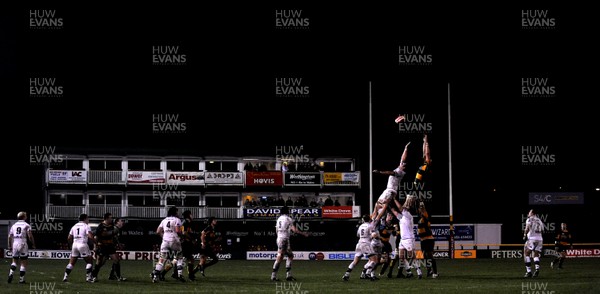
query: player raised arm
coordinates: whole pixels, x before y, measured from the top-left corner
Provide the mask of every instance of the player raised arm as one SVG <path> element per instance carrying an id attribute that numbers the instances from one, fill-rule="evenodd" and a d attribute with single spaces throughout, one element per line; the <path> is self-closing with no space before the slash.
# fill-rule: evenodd
<path id="1" fill-rule="evenodd" d="M 406 163 L 408 152 L 408 146 L 409 146 L 411 142 L 409 141 L 405 146 L 404 150 L 402 154 L 400 163 L 399 164 L 399 168 L 402 168 Z"/>
<path id="2" fill-rule="evenodd" d="M 404 150 L 402 154 L 400 162 L 398 168 L 402 170 L 406 164 L 407 157 L 408 153 L 408 147 L 410 144 L 410 142 L 408 142 L 405 146 Z M 375 169 L 374 171 L 373 169 L 373 173 L 386 175 L 391 176 L 389 175 L 393 175 L 397 174 L 393 171 L 389 170 L 379 170 Z"/>
<path id="3" fill-rule="evenodd" d="M 398 209 L 402 209 L 403 206 L 402 205 L 398 200 L 399 199 L 394 198 L 394 203 L 395 201 L 396 206 Z M 399 211 L 395 211 L 398 212 L 399 214 Z"/>
<path id="4" fill-rule="evenodd" d="M 391 208 L 391 210 L 394 216 L 396 216 L 396 218 L 400 218 L 400 212 L 395 208 Z M 402 206 L 397 206 L 400 207 Z"/>
<path id="5" fill-rule="evenodd" d="M 377 217 L 378 213 L 378 211 L 381 211 L 387 207 L 387 204 L 386 204 L 382 206 L 375 206 L 371 214 L 370 215 L 371 220 L 375 219 Z"/>
<path id="6" fill-rule="evenodd" d="M 373 214 L 374 217 L 373 220 L 376 222 L 380 220 L 386 211 L 388 204 L 386 204 L 388 203 L 384 204 L 382 208 L 381 208 L 378 213 L 376 208 L 374 211 Z"/>

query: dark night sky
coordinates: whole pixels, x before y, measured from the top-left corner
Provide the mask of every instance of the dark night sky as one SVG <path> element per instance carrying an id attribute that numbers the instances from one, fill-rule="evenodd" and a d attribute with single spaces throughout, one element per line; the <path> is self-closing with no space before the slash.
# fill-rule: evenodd
<path id="1" fill-rule="evenodd" d="M 368 116 L 369 80 L 373 86 L 374 168 L 391 169 L 396 165 L 405 142 L 413 141 L 411 157 L 416 168 L 421 134 L 400 133 L 393 119 L 400 113 L 424 114 L 433 125 L 431 136 L 432 155 L 436 162 L 434 190 L 447 195 L 447 84 L 451 83 L 455 215 L 465 221 L 503 221 L 504 214 L 483 208 L 474 213 L 467 205 L 477 203 L 513 204 L 510 219 L 527 211 L 527 192 L 537 191 L 586 191 L 586 201 L 597 207 L 600 183 L 598 146 L 594 137 L 600 128 L 595 114 L 597 49 L 592 11 L 581 7 L 522 6 L 436 7 L 430 6 L 340 6 L 324 7 L 282 4 L 276 7 L 241 5 L 190 6 L 174 4 L 139 7 L 105 4 L 98 6 L 64 6 L 47 3 L 3 10 L 2 25 L 2 79 L 7 82 L 3 117 L 12 169 L 28 176 L 16 180 L 30 189 L 26 197 L 33 197 L 38 186 L 37 169 L 27 163 L 29 145 L 53 145 L 67 153 L 229 155 L 274 155 L 276 145 L 303 145 L 310 156 L 355 156 L 365 176 L 363 187 L 368 188 Z M 28 81 L 30 77 L 53 77 L 65 88 L 63 98 L 33 98 L 28 95 Z M 189 126 L 185 134 L 152 134 L 152 113 L 176 113 Z M 187 57 L 185 66 L 152 66 L 152 45 L 177 45 Z M 64 20 L 64 27 L 56 30 L 33 30 L 28 27 L 29 9 L 55 10 Z M 545 146 L 556 158 L 555 165 L 534 167 L 521 165 L 521 146 Z M 308 97 L 276 97 L 274 79 L 282 77 L 301 77 L 310 90 Z M 521 97 L 521 78 L 545 77 L 556 90 L 555 97 Z M 308 29 L 275 29 L 275 9 L 300 10 L 310 23 Z M 398 65 L 398 45 L 423 46 L 433 60 L 431 65 Z M 521 9 L 547 10 L 557 25 L 550 29 L 522 29 Z M 376 196 L 386 180 L 375 178 Z"/>

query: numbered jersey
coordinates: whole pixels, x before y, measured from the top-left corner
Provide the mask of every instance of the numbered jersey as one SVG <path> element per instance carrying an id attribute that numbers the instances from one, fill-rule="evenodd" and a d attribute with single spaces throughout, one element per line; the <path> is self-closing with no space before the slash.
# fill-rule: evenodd
<path id="1" fill-rule="evenodd" d="M 287 215 L 280 215 L 276 222 L 276 227 L 277 237 L 280 238 L 289 238 L 291 233 L 291 228 L 293 224 L 293 222 L 292 218 Z"/>
<path id="2" fill-rule="evenodd" d="M 88 242 L 88 232 L 92 232 L 92 230 L 89 225 L 84 222 L 79 222 L 72 227 L 69 234 L 74 237 L 73 238 L 73 242 L 75 243 L 82 244 L 87 244 Z"/>
<path id="3" fill-rule="evenodd" d="M 24 221 L 23 220 L 19 220 L 12 226 L 8 234 L 13 236 L 13 242 L 14 244 L 18 244 L 27 243 L 28 233 L 31 229 L 30 225 Z"/>
<path id="4" fill-rule="evenodd" d="M 357 235 L 359 238 L 359 243 L 370 243 L 371 241 L 371 234 L 376 231 L 375 226 L 375 222 L 371 222 L 369 223 L 364 223 L 360 225 L 357 231 Z"/>
<path id="5" fill-rule="evenodd" d="M 527 234 L 527 238 L 530 240 L 543 240 L 542 235 L 542 234 L 544 230 L 544 225 L 542 221 L 537 217 L 533 216 L 528 218 L 526 222 L 526 226 L 529 230 Z"/>
<path id="6" fill-rule="evenodd" d="M 171 216 L 166 218 L 160 223 L 159 227 L 162 227 L 164 233 L 163 236 L 163 241 L 174 241 L 179 240 L 178 232 L 180 227 L 182 226 L 181 220 L 179 218 Z"/>

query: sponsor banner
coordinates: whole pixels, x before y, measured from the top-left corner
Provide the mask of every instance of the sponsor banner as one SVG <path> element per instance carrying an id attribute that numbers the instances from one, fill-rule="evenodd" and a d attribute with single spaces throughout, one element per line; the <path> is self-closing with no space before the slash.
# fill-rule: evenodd
<path id="1" fill-rule="evenodd" d="M 436 250 L 433 255 L 434 259 L 449 259 L 449 251 L 445 250 Z M 415 250 L 417 260 L 418 259 L 424 259 L 424 254 L 422 250 Z"/>
<path id="2" fill-rule="evenodd" d="M 350 173 L 342 173 L 342 182 L 348 183 L 349 182 L 354 184 L 358 184 L 359 182 L 359 173 L 357 172 L 354 172 Z"/>
<path id="3" fill-rule="evenodd" d="M 284 182 L 286 186 L 321 186 L 321 173 L 316 172 L 285 172 L 284 175 Z"/>
<path id="4" fill-rule="evenodd" d="M 449 251 L 445 250 L 435 250 L 433 255 L 434 259 L 448 259 L 450 258 Z"/>
<path id="5" fill-rule="evenodd" d="M 321 254 L 323 254 L 323 259 L 321 260 L 353 260 L 355 256 L 356 253 L 353 251 L 343 251 L 339 252 L 333 251 L 327 251 L 325 252 L 314 252 L 314 260 L 319 260 L 321 259 L 317 258 Z M 367 259 L 367 257 L 363 255 L 363 259 Z"/>
<path id="6" fill-rule="evenodd" d="M 554 249 L 545 249 L 547 248 L 543 249 L 543 255 L 541 256 L 555 256 L 555 257 L 559 256 L 559 253 Z"/>
<path id="7" fill-rule="evenodd" d="M 330 184 L 334 184 L 338 183 L 342 181 L 342 173 L 328 172 L 324 172 L 323 175 L 323 182 L 325 185 Z"/>
<path id="8" fill-rule="evenodd" d="M 249 260 L 275 260 L 277 255 L 277 251 L 247 251 L 246 255 L 246 259 Z M 294 260 L 309 260 L 308 256 L 310 252 L 300 251 L 295 251 L 293 252 L 294 256 Z M 287 257 L 283 257 L 286 258 L 287 260 Z"/>
<path id="9" fill-rule="evenodd" d="M 468 224 L 464 225 L 454 225 L 454 241 L 464 241 L 475 240 L 474 235 L 475 228 L 473 224 Z M 449 225 L 445 224 L 432 224 L 431 227 L 432 233 L 436 241 L 448 241 L 450 233 L 450 229 Z M 413 229 L 416 237 L 416 241 L 419 241 L 417 226 L 415 225 Z"/>
<path id="10" fill-rule="evenodd" d="M 274 218 L 279 216 L 280 212 L 280 208 L 244 208 L 243 213 L 245 218 Z M 289 216 L 295 219 L 300 217 L 315 218 L 319 218 L 322 216 L 322 212 L 321 208 L 289 208 Z"/>
<path id="11" fill-rule="evenodd" d="M 70 259 L 71 255 L 71 250 L 29 250 L 29 258 L 34 259 Z M 117 254 L 124 260 L 157 260 L 159 257 L 159 252 L 149 251 L 117 251 Z M 232 259 L 232 253 L 216 253 L 217 257 L 221 260 L 227 260 Z M 4 258 L 12 258 L 12 251 L 4 250 Z M 193 257 L 199 258 L 199 254 L 197 254 Z M 92 255 L 95 255 L 94 251 L 91 251 Z"/>
<path id="12" fill-rule="evenodd" d="M 242 172 L 205 172 L 205 183 L 211 185 L 243 185 L 243 176 Z"/>
<path id="13" fill-rule="evenodd" d="M 596 248 L 592 249 L 569 249 L 565 250 L 567 255 L 567 258 L 581 258 L 590 257 L 599 258 L 600 256 L 600 249 Z"/>
<path id="14" fill-rule="evenodd" d="M 517 259 L 523 258 L 523 251 L 524 250 L 521 249 L 517 250 L 489 250 L 491 251 L 491 255 L 490 257 L 494 259 L 506 259 L 519 258 Z"/>
<path id="15" fill-rule="evenodd" d="M 454 254 L 454 258 L 457 259 L 475 259 L 477 251 L 475 250 L 455 250 Z"/>
<path id="16" fill-rule="evenodd" d="M 324 260 L 341 260 L 350 261 L 354 259 L 356 253 L 353 251 L 294 251 L 294 260 L 315 260 L 319 261 Z M 246 254 L 246 260 L 275 260 L 277 253 L 276 251 L 248 251 Z M 448 259 L 449 255 L 448 251 L 434 251 L 434 258 L 439 259 Z M 417 250 L 417 258 L 422 259 L 423 253 Z M 368 259 L 364 255 L 362 259 Z"/>
<path id="17" fill-rule="evenodd" d="M 177 172 L 167 171 L 167 184 L 178 185 L 205 185 L 204 172 Z"/>
<path id="18" fill-rule="evenodd" d="M 358 172 L 348 172 L 344 173 L 336 172 L 323 172 L 323 185 L 349 185 L 354 186 L 359 185 L 360 181 L 359 177 L 360 173 Z"/>
<path id="19" fill-rule="evenodd" d="M 158 171 L 127 171 L 127 182 L 130 183 L 165 183 L 165 176 L 164 172 Z"/>
<path id="20" fill-rule="evenodd" d="M 256 171 L 246 171 L 246 186 L 283 186 L 283 179 L 282 172 L 278 171 L 262 171 L 264 172 Z"/>
<path id="21" fill-rule="evenodd" d="M 322 217 L 325 218 L 352 218 L 353 216 L 353 206 L 323 206 L 322 209 Z"/>
<path id="22" fill-rule="evenodd" d="M 584 204 L 584 192 L 529 192 L 529 205 L 546 205 L 569 204 Z"/>
<path id="23" fill-rule="evenodd" d="M 87 183 L 87 171 L 83 170 L 48 170 L 48 182 L 54 183 L 58 182 L 65 183 L 73 182 L 78 183 Z"/>
<path id="24" fill-rule="evenodd" d="M 294 251 L 294 260 L 315 260 L 319 261 L 324 260 L 345 260 L 350 261 L 354 259 L 355 253 L 354 251 Z M 248 251 L 246 254 L 246 260 L 275 260 L 277 253 L 276 251 Z M 366 255 L 363 259 L 367 259 Z"/>
<path id="25" fill-rule="evenodd" d="M 229 260 L 233 259 L 232 256 L 233 256 L 232 253 L 217 253 L 215 254 L 219 260 Z M 199 260 L 201 256 L 200 253 L 195 253 L 197 254 L 193 254 L 194 259 Z M 207 258 L 210 259 L 210 257 Z M 238 258 L 239 260 L 239 257 Z"/>

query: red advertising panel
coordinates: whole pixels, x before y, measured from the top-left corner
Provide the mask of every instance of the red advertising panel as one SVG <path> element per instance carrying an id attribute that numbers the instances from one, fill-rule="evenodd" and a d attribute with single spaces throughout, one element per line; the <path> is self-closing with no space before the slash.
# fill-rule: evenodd
<path id="1" fill-rule="evenodd" d="M 283 177 L 282 172 L 278 171 L 265 171 L 261 172 L 253 171 L 246 171 L 246 186 L 283 186 Z"/>
<path id="2" fill-rule="evenodd" d="M 353 216 L 353 207 L 351 206 L 323 206 L 322 209 L 322 217 L 325 218 L 352 218 Z"/>
<path id="3" fill-rule="evenodd" d="M 597 258 L 600 257 L 600 249 L 596 248 L 592 249 L 568 249 L 566 250 L 567 256 L 567 258 L 580 258 L 593 257 Z"/>

